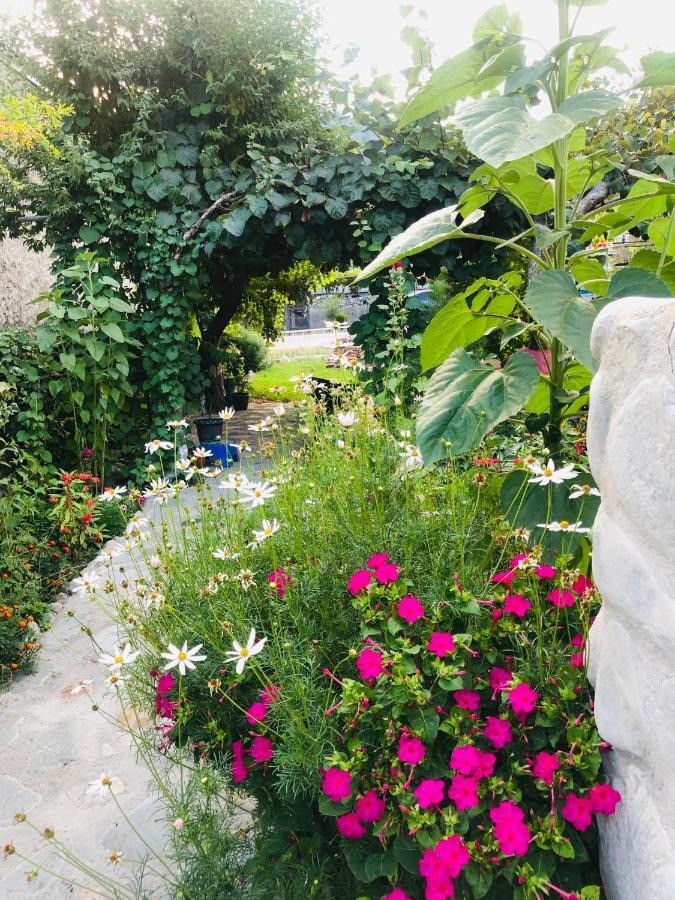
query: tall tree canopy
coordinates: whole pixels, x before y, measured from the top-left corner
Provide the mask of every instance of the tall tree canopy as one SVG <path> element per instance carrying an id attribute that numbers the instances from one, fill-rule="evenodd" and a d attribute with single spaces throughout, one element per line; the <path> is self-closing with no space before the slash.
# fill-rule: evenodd
<path id="1" fill-rule="evenodd" d="M 45 165 L 28 149 L 14 154 L 12 184 L 0 174 L 0 226 L 38 246 L 53 245 L 59 262 L 69 264 L 83 244 L 108 257 L 117 274 L 127 278 L 138 315 L 138 335 L 146 347 L 137 381 L 154 416 L 161 422 L 190 404 L 201 389 L 197 340 L 200 335 L 202 371 L 224 328 L 245 305 L 250 279 L 285 270 L 298 258 L 326 267 L 363 263 L 413 220 L 454 200 L 465 190 L 473 162 L 459 140 L 442 133 L 431 119 L 397 132 L 397 107 L 383 78 L 368 87 L 331 85 L 316 63 L 315 12 L 310 0 L 66 0 L 47 0 L 36 23 L 2 50 L 47 96 L 74 107 L 57 138 L 58 154 Z M 419 260 L 420 270 L 432 273 L 443 264 L 462 281 L 491 268 L 495 252 L 469 241 L 434 246 Z M 509 236 L 517 223 L 512 206 L 498 199 L 486 217 L 491 231 Z"/>

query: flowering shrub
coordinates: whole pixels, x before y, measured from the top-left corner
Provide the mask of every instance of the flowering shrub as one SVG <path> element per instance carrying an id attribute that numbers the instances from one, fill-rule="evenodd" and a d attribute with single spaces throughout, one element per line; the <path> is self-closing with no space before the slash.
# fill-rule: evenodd
<path id="1" fill-rule="evenodd" d="M 590 616 L 599 602 L 591 581 L 559 560 L 556 567 L 543 563 L 536 552 L 514 556 L 508 569 L 494 576 L 489 597 L 474 600 L 456 578 L 452 593 L 441 603 L 411 594 L 411 584 L 385 554 L 376 554 L 350 578 L 348 587 L 362 622 L 362 647 L 353 657 L 355 672 L 344 678 L 336 713 L 340 718 L 341 748 L 329 757 L 323 776 L 321 811 L 335 818 L 346 858 L 356 878 L 366 883 L 385 878 L 397 886 L 387 897 L 423 896 L 437 900 L 457 895 L 479 897 L 598 897 L 594 817 L 611 815 L 622 798 L 611 786 L 599 780 L 601 742 L 592 716 L 592 701 L 584 675 L 583 650 Z M 469 600 L 476 612 L 468 618 L 456 614 Z"/>

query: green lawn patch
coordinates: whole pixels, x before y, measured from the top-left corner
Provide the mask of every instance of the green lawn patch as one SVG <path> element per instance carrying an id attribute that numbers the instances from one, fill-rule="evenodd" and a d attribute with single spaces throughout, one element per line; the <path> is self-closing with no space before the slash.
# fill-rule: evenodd
<path id="1" fill-rule="evenodd" d="M 289 400 L 298 399 L 299 394 L 290 378 L 295 377 L 301 378 L 310 375 L 344 383 L 354 383 L 355 377 L 353 372 L 339 368 L 329 368 L 322 360 L 312 359 L 298 359 L 274 363 L 267 368 L 257 373 L 251 378 L 250 387 L 252 396 L 272 400 Z"/>

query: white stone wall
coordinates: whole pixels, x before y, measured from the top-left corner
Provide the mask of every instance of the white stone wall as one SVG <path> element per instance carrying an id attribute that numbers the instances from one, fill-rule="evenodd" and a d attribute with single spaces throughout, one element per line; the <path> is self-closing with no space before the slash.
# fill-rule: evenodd
<path id="1" fill-rule="evenodd" d="M 52 284 L 50 269 L 51 260 L 48 252 L 36 253 L 32 251 L 19 239 L 8 239 L 0 242 L 0 327 L 11 325 L 31 327 L 41 306 L 28 302 L 43 292 L 49 290 Z"/>
<path id="2" fill-rule="evenodd" d="M 615 815 L 601 823 L 601 860 L 604 883 L 610 900 L 673 900 L 675 896 L 675 299 L 628 298 L 611 303 L 598 317 L 592 335 L 592 348 L 600 367 L 591 387 L 588 437 L 589 461 L 603 498 L 594 528 L 593 573 L 603 599 L 603 607 L 591 630 L 589 673 L 596 690 L 595 709 L 600 735 L 613 746 L 606 755 L 605 770 L 623 797 Z"/>

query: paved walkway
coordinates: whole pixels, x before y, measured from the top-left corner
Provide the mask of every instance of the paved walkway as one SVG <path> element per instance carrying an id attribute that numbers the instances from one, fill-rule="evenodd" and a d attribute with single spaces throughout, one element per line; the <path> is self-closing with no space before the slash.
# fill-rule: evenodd
<path id="1" fill-rule="evenodd" d="M 111 852 L 120 851 L 128 861 L 144 856 L 146 850 L 110 796 L 98 800 L 86 795 L 87 785 L 105 772 L 120 779 L 125 790 L 116 792 L 126 815 L 148 844 L 161 853 L 166 842 L 164 810 L 157 800 L 146 766 L 138 760 L 128 735 L 92 709 L 92 700 L 113 719 L 122 721 L 117 697 L 104 695 L 107 670 L 99 664 L 90 639 L 82 630 L 77 618 L 91 629 L 95 642 L 108 652 L 118 642 L 117 627 L 109 614 L 93 601 L 80 594 L 57 605 L 50 630 L 46 631 L 36 673 L 16 679 L 8 691 L 0 694 L 0 847 L 13 842 L 18 852 L 67 877 L 65 881 L 44 872 L 29 883 L 25 875 L 35 867 L 13 855 L 0 862 L 0 900 L 22 900 L 26 898 L 85 900 L 99 895 L 67 880 L 83 881 L 85 877 L 60 860 L 48 842 L 26 824 L 14 823 L 15 812 L 23 811 L 40 830 L 49 826 L 66 848 L 98 870 L 123 881 L 123 862 L 114 867 L 107 861 Z M 229 429 L 230 439 L 257 438 L 247 427 L 269 413 L 274 404 L 255 404 L 244 414 L 238 412 Z M 173 512 L 171 503 L 161 507 L 147 503 L 144 511 L 156 522 Z M 128 580 L 138 565 L 126 554 L 115 558 L 115 569 L 125 565 Z M 196 509 L 196 492 L 192 488 L 182 494 L 183 502 Z M 85 570 L 107 572 L 107 564 L 92 562 Z M 167 896 L 161 884 L 149 894 L 155 900 Z M 81 680 L 92 680 L 86 687 L 92 699 L 77 688 Z M 246 465 L 249 474 L 259 468 L 258 458 Z"/>

